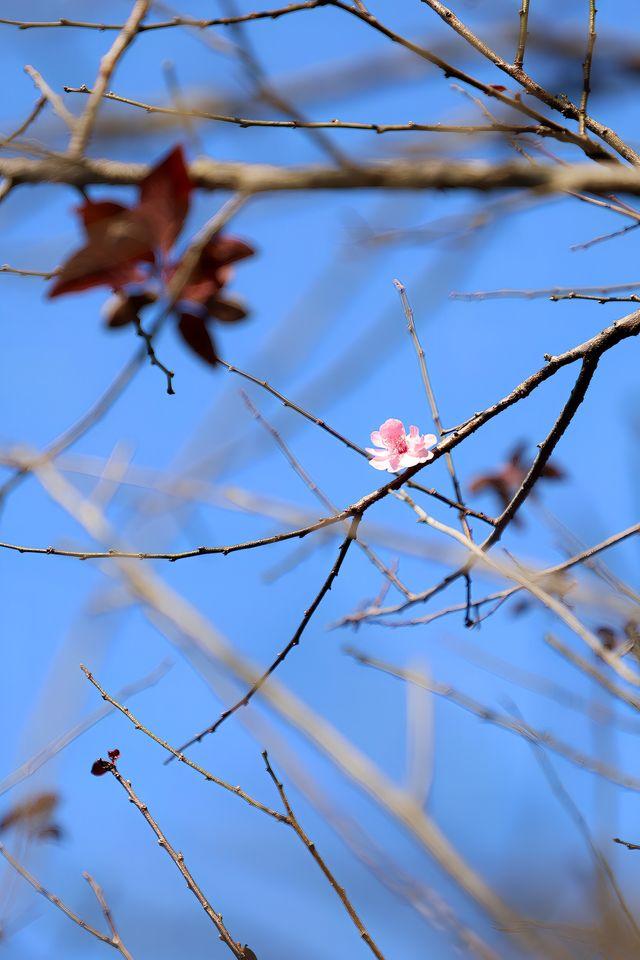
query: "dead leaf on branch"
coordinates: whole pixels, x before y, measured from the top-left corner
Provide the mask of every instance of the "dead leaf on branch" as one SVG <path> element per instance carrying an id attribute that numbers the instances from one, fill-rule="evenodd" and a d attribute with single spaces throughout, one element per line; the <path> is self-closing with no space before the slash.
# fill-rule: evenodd
<path id="1" fill-rule="evenodd" d="M 110 287 L 115 293 L 104 310 L 107 326 L 111 328 L 141 324 L 140 312 L 161 298 L 172 278 L 181 265 L 181 257 L 171 259 L 171 253 L 189 212 L 190 198 L 194 185 L 189 176 L 182 148 L 178 145 L 140 183 L 138 203 L 133 208 L 111 200 L 94 201 L 88 198 L 76 210 L 82 222 L 87 242 L 66 260 L 48 293 L 49 298 L 102 286 Z M 249 313 L 241 302 L 221 296 L 221 292 L 233 275 L 233 264 L 255 254 L 254 249 L 242 239 L 217 233 L 203 249 L 195 268 L 182 290 L 173 312 L 183 341 L 202 359 L 212 366 L 218 361 L 213 338 L 208 328 L 211 321 L 234 323 L 244 319 Z"/>
<path id="2" fill-rule="evenodd" d="M 529 472 L 532 462 L 525 461 L 524 457 L 528 444 L 520 443 L 514 448 L 507 461 L 495 470 L 476 476 L 469 484 L 470 493 L 478 493 L 488 489 L 498 498 L 501 508 L 505 509 Z M 566 472 L 551 461 L 547 461 L 537 482 L 544 478 L 558 481 L 566 479 Z M 512 523 L 517 526 L 522 522 L 517 515 L 513 518 Z M 535 500 L 535 487 L 529 495 Z"/>

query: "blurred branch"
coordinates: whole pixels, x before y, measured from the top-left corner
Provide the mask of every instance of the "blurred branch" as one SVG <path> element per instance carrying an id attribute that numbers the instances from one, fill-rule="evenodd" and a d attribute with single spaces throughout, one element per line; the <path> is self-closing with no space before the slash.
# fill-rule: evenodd
<path id="1" fill-rule="evenodd" d="M 51 105 L 54 111 L 64 122 L 72 133 L 76 127 L 77 119 L 66 107 L 61 97 L 53 91 L 38 71 L 32 65 L 27 65 L 23 68 L 33 81 L 44 97 Z M 23 133 L 26 128 L 24 123 L 19 133 Z M 20 135 L 17 132 L 14 136 Z"/>
<path id="2" fill-rule="evenodd" d="M 48 101 L 47 97 L 43 95 L 36 102 L 33 108 L 27 116 L 13 132 L 6 137 L 0 139 L 0 147 L 5 147 L 15 139 L 22 135 L 37 118 Z"/>
<path id="3" fill-rule="evenodd" d="M 146 346 L 137 351 L 98 399 L 80 418 L 53 441 L 36 461 L 20 466 L 0 487 L 0 504 L 24 479 L 36 465 L 53 459 L 67 449 L 89 430 L 108 412 L 135 376 L 148 354 Z M 177 301 L 182 290 L 190 278 L 197 265 L 202 250 L 213 236 L 222 229 L 248 199 L 245 194 L 239 193 L 231 196 L 209 219 L 197 234 L 183 255 L 179 265 L 168 284 L 166 292 L 166 303 L 153 322 L 147 334 L 151 337 L 156 335 Z"/>
<path id="4" fill-rule="evenodd" d="M 132 956 L 122 943 L 112 915 L 111 910 L 106 901 L 102 889 L 96 881 L 86 871 L 83 875 L 99 903 L 106 921 L 111 931 L 112 939 L 112 943 L 119 951 L 126 960 L 132 960 Z"/>
<path id="5" fill-rule="evenodd" d="M 551 299 L 559 299 L 565 296 L 569 298 L 582 294 L 606 294 L 612 292 L 640 288 L 640 281 L 621 284 L 616 284 L 597 287 L 556 287 L 527 290 L 507 289 L 488 291 L 464 292 L 454 292 L 450 294 L 451 299 L 469 301 L 476 301 L 488 299 L 534 299 L 544 297 Z"/>
<path id="6" fill-rule="evenodd" d="M 498 540 L 503 530 L 532 487 L 538 475 L 582 400 L 598 361 L 601 355 L 623 340 L 640 334 L 640 310 L 618 320 L 587 341 L 557 356 L 545 355 L 546 365 L 520 383 L 511 393 L 483 411 L 475 414 L 461 425 L 447 431 L 448 436 L 433 449 L 433 457 L 427 466 L 460 444 L 463 440 L 506 409 L 530 395 L 535 389 L 565 366 L 581 360 L 582 369 L 569 398 L 525 479 L 492 531 L 479 548 L 473 543 L 473 548 L 482 554 Z M 373 505 L 391 493 L 399 490 L 426 465 L 421 463 L 407 469 L 371 493 L 364 496 L 338 513 L 302 528 L 249 542 L 221 547 L 200 547 L 193 550 L 171 553 L 145 553 L 113 550 L 92 552 L 59 551 L 52 547 L 35 548 L 0 542 L 0 547 L 26 553 L 57 554 L 75 557 L 79 559 L 120 557 L 121 558 L 178 560 L 210 553 L 227 553 L 303 536 L 329 525 L 351 518 L 360 517 Z M 21 468 L 22 474 L 36 469 L 43 461 L 42 455 Z M 420 594 L 411 597 L 407 604 L 425 599 L 426 595 Z M 464 569 L 449 575 L 448 582 L 464 573 Z M 44 460 L 50 460 L 52 455 L 45 455 Z"/>
<path id="7" fill-rule="evenodd" d="M 585 129 L 588 101 L 591 88 L 590 83 L 592 62 L 596 36 L 595 24 L 596 20 L 596 0 L 589 0 L 589 31 L 587 48 L 583 66 L 583 87 L 579 110 L 579 133 L 584 135 Z"/>
<path id="8" fill-rule="evenodd" d="M 94 84 L 94 90 L 81 117 L 74 121 L 73 131 L 68 150 L 70 156 L 78 158 L 82 156 L 90 140 L 100 104 L 117 64 L 137 35 L 139 28 L 151 5 L 151 0 L 136 0 L 129 16 L 108 52 L 101 58 L 99 71 Z"/>
<path id="9" fill-rule="evenodd" d="M 594 133 L 610 146 L 621 156 L 629 162 L 636 165 L 640 164 L 640 156 L 624 142 L 620 136 L 608 126 L 586 115 L 582 114 L 580 108 L 574 104 L 565 96 L 557 96 L 550 93 L 534 80 L 520 67 L 514 64 L 510 64 L 473 33 L 453 12 L 438 0 L 421 0 L 437 14 L 457 33 L 494 65 L 518 82 L 528 93 L 564 116 L 579 121 L 582 116 L 583 125 Z"/>
<path id="10" fill-rule="evenodd" d="M 313 615 L 326 595 L 331 589 L 351 545 L 357 537 L 357 532 L 361 519 L 361 513 L 354 513 L 348 533 L 340 547 L 336 560 L 321 587 L 309 607 L 305 610 L 302 618 L 293 636 L 268 667 L 241 698 L 221 713 L 217 720 L 184 743 L 179 747 L 180 753 L 205 737 L 216 732 L 220 725 L 242 707 L 245 707 L 278 667 L 298 644 Z"/>
<path id="11" fill-rule="evenodd" d="M 0 853 L 17 872 L 39 893 L 55 906 L 72 921 L 99 940 L 117 949 L 126 960 L 132 960 L 131 955 L 126 949 L 117 935 L 107 936 L 85 921 L 72 911 L 59 897 L 48 890 L 14 858 L 6 849 L 4 845 L 0 842 Z"/>
<path id="12" fill-rule="evenodd" d="M 295 815 L 282 784 L 274 772 L 269 761 L 267 752 L 265 750 L 262 755 L 264 759 L 267 771 L 275 785 L 287 813 L 287 821 L 309 852 L 336 893 L 363 940 L 378 960 L 385 960 L 383 955 L 371 937 L 348 897 L 346 891 L 338 882 L 317 849 L 316 845 L 306 834 Z"/>
<path id="13" fill-rule="evenodd" d="M 483 192 L 511 189 L 534 190 L 543 193 L 583 192 L 640 194 L 640 175 L 636 169 L 614 165 L 569 164 L 562 166 L 514 162 L 492 163 L 481 160 L 420 160 L 365 161 L 349 168 L 314 166 L 299 167 L 217 161 L 209 158 L 199 158 L 190 165 L 189 173 L 197 187 L 208 190 L 229 190 L 247 193 L 311 190 L 379 189 L 398 190 L 477 190 Z M 11 177 L 19 184 L 52 182 L 81 187 L 93 184 L 138 185 L 150 171 L 150 165 L 88 158 L 76 159 L 57 155 L 39 159 L 17 157 L 0 159 L 0 176 Z"/>
<path id="14" fill-rule="evenodd" d="M 140 731 L 155 742 L 179 761 L 197 772 L 208 782 L 212 782 L 239 797 L 248 804 L 280 822 L 284 822 L 286 818 L 281 814 L 271 809 L 249 795 L 238 786 L 233 786 L 200 766 L 142 724 L 132 713 L 130 709 L 123 705 L 117 698 L 110 695 L 100 684 L 95 677 L 82 663 L 80 668 L 86 677 L 110 706 L 118 710 L 134 725 L 135 729 Z"/>
<path id="15" fill-rule="evenodd" d="M 345 651 L 358 662 L 394 677 L 419 686 L 437 696 L 445 699 L 480 719 L 517 735 L 527 741 L 545 746 L 578 767 L 634 792 L 640 792 L 640 778 L 634 777 L 583 753 L 545 731 L 538 730 L 527 723 L 515 719 L 506 714 L 501 713 L 465 694 L 448 684 L 442 684 L 431 680 L 421 673 L 401 668 L 385 661 L 372 657 L 353 647 L 346 647 Z"/>
<path id="16" fill-rule="evenodd" d="M 518 69 L 522 68 L 523 64 L 527 39 L 528 31 L 529 0 L 521 0 L 521 8 L 519 14 L 519 27 L 518 44 L 513 66 Z M 584 129 L 580 132 L 584 133 Z"/>
<path id="17" fill-rule="evenodd" d="M 90 714 L 86 719 L 82 720 L 28 760 L 23 763 L 0 781 L 0 796 L 32 775 L 52 758 L 63 750 L 71 743 L 106 717 L 116 705 L 111 703 Z M 168 671 L 172 665 L 171 661 L 165 660 L 149 674 L 138 680 L 123 687 L 117 694 L 119 700 L 125 702 L 132 697 L 156 684 Z"/>

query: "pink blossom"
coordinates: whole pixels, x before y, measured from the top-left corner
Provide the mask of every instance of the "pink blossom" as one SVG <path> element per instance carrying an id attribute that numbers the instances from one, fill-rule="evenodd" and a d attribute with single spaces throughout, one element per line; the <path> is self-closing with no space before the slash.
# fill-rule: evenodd
<path id="1" fill-rule="evenodd" d="M 370 465 L 378 470 L 386 470 L 393 473 L 420 463 L 426 462 L 432 458 L 434 454 L 428 449 L 437 443 L 437 438 L 434 434 L 420 435 L 418 428 L 412 425 L 408 434 L 406 434 L 404 424 L 398 419 L 388 419 L 380 427 L 379 431 L 373 431 L 370 438 L 375 448 L 366 448 L 368 453 L 372 455 Z"/>

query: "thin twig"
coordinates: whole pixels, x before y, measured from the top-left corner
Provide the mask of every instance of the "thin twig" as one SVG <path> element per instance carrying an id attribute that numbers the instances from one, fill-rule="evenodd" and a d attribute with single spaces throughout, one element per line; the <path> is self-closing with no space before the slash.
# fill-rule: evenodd
<path id="1" fill-rule="evenodd" d="M 448 684 L 443 684 L 432 681 L 421 673 L 401 668 L 382 660 L 370 656 L 350 646 L 344 650 L 358 662 L 394 677 L 417 685 L 439 697 L 443 698 L 479 718 L 516 735 L 527 741 L 540 744 L 579 767 L 618 785 L 635 792 L 640 791 L 640 778 L 628 775 L 614 767 L 584 753 L 547 732 L 539 730 L 524 722 L 520 722 L 507 714 L 503 714 L 463 693 Z"/>
<path id="2" fill-rule="evenodd" d="M 619 838 L 613 838 L 613 842 L 624 846 L 630 850 L 640 850 L 640 844 L 636 844 Z"/>
<path id="3" fill-rule="evenodd" d="M 549 299 L 560 298 L 565 295 L 590 294 L 606 294 L 612 292 L 640 288 L 640 281 L 595 287 L 556 287 L 526 290 L 518 289 L 506 289 L 487 291 L 463 292 L 455 291 L 449 294 L 451 299 L 469 301 L 475 301 L 493 299 L 532 299 L 544 297 Z"/>
<path id="4" fill-rule="evenodd" d="M 174 849 L 151 814 L 146 804 L 142 802 L 133 789 L 131 783 L 122 776 L 115 765 L 112 762 L 109 766 L 109 771 L 128 795 L 130 801 L 140 812 L 157 838 L 159 846 L 164 850 L 174 863 L 186 882 L 188 888 L 194 895 L 217 930 L 220 938 L 228 947 L 238 960 L 244 960 L 244 951 L 238 942 L 234 941 L 227 929 L 223 921 L 222 915 L 216 912 L 192 876 L 184 861 L 184 855 Z"/>
<path id="5" fill-rule="evenodd" d="M 134 311 L 133 320 L 137 335 L 144 340 L 146 351 L 152 366 L 156 366 L 165 374 L 167 383 L 166 390 L 167 394 L 174 396 L 175 392 L 173 385 L 174 372 L 169 369 L 158 357 L 154 348 L 152 334 L 145 331 L 138 316 Z"/>
<path id="6" fill-rule="evenodd" d="M 243 399 L 248 408 L 257 421 L 265 428 L 279 448 L 293 469 L 312 493 L 323 505 L 327 510 L 335 514 L 340 511 L 316 484 L 291 451 L 279 432 L 260 412 L 253 403 L 245 391 L 240 391 Z M 410 590 L 399 580 L 394 571 L 387 567 L 373 550 L 360 537 L 356 537 L 356 544 L 365 554 L 370 561 L 386 579 L 388 583 L 392 583 L 405 597 L 410 596 Z"/>
<path id="7" fill-rule="evenodd" d="M 582 300 L 593 301 L 602 304 L 614 302 L 632 302 L 636 303 L 640 302 L 640 296 L 635 294 L 624 297 L 584 294 L 572 292 L 562 295 L 556 295 L 549 297 L 550 301 L 555 302 L 567 300 Z"/>
<path id="8" fill-rule="evenodd" d="M 325 596 L 331 589 L 351 545 L 357 536 L 357 531 L 362 514 L 357 512 L 353 517 L 349 531 L 340 547 L 336 560 L 323 584 L 309 607 L 305 611 L 302 619 L 293 636 L 268 667 L 244 695 L 230 707 L 223 711 L 215 722 L 184 743 L 179 748 L 180 753 L 209 735 L 215 733 L 222 723 L 242 707 L 246 706 L 271 675 L 299 643 L 303 633 L 316 610 Z"/>
<path id="9" fill-rule="evenodd" d="M 565 116 L 576 120 L 580 119 L 580 108 L 574 104 L 566 96 L 556 96 L 543 88 L 521 68 L 509 63 L 477 36 L 447 7 L 438 0 L 421 0 L 437 14 L 457 33 L 491 62 L 495 66 L 517 81 L 526 91 L 549 107 Z M 585 127 L 593 132 L 630 163 L 636 165 L 640 164 L 640 156 L 610 127 L 586 115 L 583 118 Z M 333 0 L 334 5 L 339 5 L 337 0 Z"/>
<path id="10" fill-rule="evenodd" d="M 482 549 L 486 550 L 500 539 L 502 534 L 530 493 L 549 460 L 557 444 L 568 427 L 584 399 L 598 364 L 601 354 L 595 351 L 584 358 L 580 372 L 568 399 L 547 437 L 539 446 L 538 453 L 522 483 L 498 518 L 494 527 L 482 544 Z"/>
<path id="11" fill-rule="evenodd" d="M 47 100 L 51 103 L 54 111 L 63 121 L 72 133 L 75 130 L 77 119 L 67 108 L 62 99 L 47 83 L 38 71 L 32 65 L 27 65 L 23 68 L 33 81 L 36 86 Z"/>
<path id="12" fill-rule="evenodd" d="M 118 62 L 137 35 L 139 28 L 151 5 L 151 0 L 136 0 L 129 16 L 108 52 L 102 57 L 99 69 L 89 101 L 81 117 L 77 120 L 68 151 L 70 156 L 76 158 L 81 157 L 85 150 L 91 137 L 99 107 L 112 75 Z"/>
<path id="13" fill-rule="evenodd" d="M 0 146 L 4 147 L 12 142 L 13 140 L 22 135 L 37 118 L 48 101 L 47 97 L 43 95 L 38 100 L 24 121 L 8 136 L 0 140 Z"/>
<path id="14" fill-rule="evenodd" d="M 325 6 L 330 0 L 306 0 L 306 2 L 290 4 L 282 7 L 244 14 L 236 17 L 204 19 L 177 16 L 165 21 L 159 21 L 140 25 L 138 29 L 139 33 L 171 28 L 186 27 L 204 29 L 216 26 L 225 26 L 241 22 L 249 22 L 265 19 L 276 19 L 281 16 L 299 11 Z M 63 27 L 103 31 L 122 31 L 127 24 L 83 21 L 65 18 L 49 21 L 25 21 L 2 18 L 0 24 L 14 26 L 21 30 Z"/>
<path id="15" fill-rule="evenodd" d="M 132 956 L 122 942 L 114 921 L 110 907 L 107 903 L 102 889 L 99 885 L 89 873 L 85 872 L 82 875 L 89 885 L 97 900 L 102 910 L 103 914 L 111 932 L 113 945 L 122 955 L 127 960 L 133 960 Z"/>
<path id="16" fill-rule="evenodd" d="M 519 14 L 519 27 L 518 44 L 513 66 L 520 70 L 523 66 L 528 30 L 528 24 L 529 6 L 530 0 L 521 0 L 521 8 Z M 584 128 L 580 132 L 584 134 Z"/>
<path id="17" fill-rule="evenodd" d="M 234 786 L 211 773 L 190 759 L 142 724 L 123 703 L 108 693 L 86 667 L 81 664 L 80 668 L 86 677 L 109 705 L 119 711 L 132 723 L 136 730 L 139 730 L 178 760 L 198 773 L 208 782 L 212 782 L 239 797 L 249 805 L 275 819 L 281 821 L 286 819 L 283 815 L 256 800 L 238 786 Z"/>
<path id="18" fill-rule="evenodd" d="M 344 888 L 340 885 L 324 860 L 319 853 L 315 843 L 311 840 L 303 829 L 294 813 L 282 783 L 274 773 L 266 750 L 262 754 L 267 772 L 275 785 L 286 811 L 289 824 L 312 856 L 340 900 L 363 940 L 378 960 L 384 960 L 384 956 L 371 937 L 351 902 Z"/>
<path id="19" fill-rule="evenodd" d="M 530 740 L 531 746 L 537 761 L 552 791 L 575 824 L 591 854 L 596 867 L 608 883 L 619 906 L 636 938 L 640 940 L 640 929 L 627 903 L 613 871 L 606 858 L 595 841 L 585 818 L 562 781 L 550 759 L 547 755 L 540 741 Z M 518 709 L 517 715 L 523 723 L 524 719 Z"/>
<path id="20" fill-rule="evenodd" d="M 337 119 L 308 121 L 301 119 L 269 119 L 253 118 L 214 113 L 196 109 L 166 107 L 123 96 L 111 91 L 103 93 L 103 99 L 142 109 L 147 113 L 211 121 L 235 125 L 243 129 L 259 127 L 280 129 L 309 130 L 335 129 L 373 132 L 380 135 L 397 132 L 416 132 L 458 135 L 499 134 L 547 136 L 556 137 L 556 130 L 543 124 L 519 125 L 496 121 L 489 124 L 463 124 L 459 125 L 436 123 L 428 124 L 411 121 L 400 123 L 385 123 L 341 120 Z M 65 93 L 91 95 L 94 91 L 85 85 L 77 87 L 64 86 Z"/>
<path id="21" fill-rule="evenodd" d="M 4 845 L 0 842 L 0 853 L 17 872 L 39 893 L 55 906 L 71 920 L 83 929 L 104 943 L 116 948 L 120 949 L 119 945 L 114 942 L 113 938 L 102 933 L 71 910 L 59 897 L 48 890 L 13 857 L 6 849 Z"/>
<path id="22" fill-rule="evenodd" d="M 393 281 L 400 297 L 409 333 L 414 345 L 420 368 L 423 383 L 430 407 L 432 417 L 438 433 L 439 440 L 443 439 L 444 433 L 437 403 L 429 375 L 424 350 L 417 333 L 413 312 L 404 285 L 397 279 Z M 462 490 L 456 473 L 452 455 L 447 451 L 445 459 L 457 502 L 463 503 Z M 473 625 L 471 617 L 471 578 L 467 571 L 464 575 L 466 587 L 466 598 L 467 604 L 465 616 L 465 625 L 469 627 Z M 463 532 L 468 539 L 473 539 L 472 532 L 465 512 L 466 508 L 459 512 L 459 518 Z"/>
<path id="23" fill-rule="evenodd" d="M 0 781 L 0 796 L 32 775 L 52 758 L 59 753 L 80 736 L 99 722 L 108 715 L 116 704 L 106 705 L 89 715 L 86 719 L 75 725 L 9 774 Z M 171 660 L 165 660 L 149 674 L 139 680 L 127 685 L 118 691 L 116 695 L 119 701 L 125 702 L 140 692 L 156 684 L 168 671 L 172 665 Z"/>
<path id="24" fill-rule="evenodd" d="M 583 87 L 580 104 L 579 113 L 579 132 L 582 136 L 585 132 L 585 120 L 587 113 L 588 100 L 591 89 L 590 83 L 593 54 L 596 38 L 595 22 L 596 20 L 596 0 L 589 0 L 589 13 L 588 40 L 586 53 L 583 65 Z"/>
<path id="25" fill-rule="evenodd" d="M 36 467 L 53 459 L 73 444 L 101 419 L 109 411 L 139 370 L 147 355 L 146 347 L 137 351 L 95 403 L 77 421 L 50 444 L 37 461 L 17 469 L 0 487 L 0 502 Z M 206 223 L 196 236 L 183 257 L 167 288 L 166 295 L 168 301 L 149 328 L 149 334 L 152 338 L 158 333 L 196 267 L 202 250 L 210 238 L 220 230 L 248 199 L 247 195 L 239 193 L 229 198 Z"/>
<path id="26" fill-rule="evenodd" d="M 27 270 L 13 267 L 7 264 L 0 265 L 0 274 L 6 274 L 40 278 L 48 280 L 54 277 L 58 274 L 58 270 L 48 271 L 39 271 Z"/>

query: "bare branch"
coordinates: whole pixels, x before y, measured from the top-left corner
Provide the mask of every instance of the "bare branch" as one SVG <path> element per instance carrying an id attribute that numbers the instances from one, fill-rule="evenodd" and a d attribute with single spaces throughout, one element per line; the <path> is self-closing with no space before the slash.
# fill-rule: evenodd
<path id="1" fill-rule="evenodd" d="M 122 955 L 127 960 L 133 960 L 132 956 L 122 942 L 114 921 L 110 908 L 107 903 L 102 889 L 96 881 L 86 871 L 83 875 L 99 903 L 106 921 L 111 931 L 113 945 Z"/>
<path id="2" fill-rule="evenodd" d="M 59 897 L 48 890 L 13 857 L 6 849 L 4 845 L 0 842 L 0 853 L 17 872 L 39 893 L 55 906 L 71 920 L 97 939 L 117 949 L 122 953 L 121 944 L 116 942 L 113 938 L 102 933 L 90 924 L 85 921 L 72 911 Z M 126 951 L 123 955 L 130 958 Z"/>
<path id="3" fill-rule="evenodd" d="M 595 22 L 596 20 L 596 0 L 589 0 L 589 32 L 587 48 L 583 66 L 583 87 L 579 111 L 579 133 L 584 135 L 589 94 L 591 90 L 590 82 L 591 78 L 591 71 L 593 55 L 596 38 Z"/>
<path id="4" fill-rule="evenodd" d="M 24 67 L 25 72 L 29 75 L 46 100 L 50 102 L 54 111 L 63 121 L 73 133 L 78 119 L 67 109 L 61 97 L 53 91 L 38 71 L 31 64 Z M 21 133 L 25 130 L 25 125 L 22 126 Z"/>
<path id="5" fill-rule="evenodd" d="M 196 882 L 185 864 L 183 854 L 175 850 L 166 838 L 158 824 L 149 811 L 147 805 L 140 800 L 133 789 L 131 783 L 122 776 L 112 762 L 109 766 L 109 771 L 127 794 L 130 801 L 140 812 L 157 838 L 159 846 L 164 850 L 174 863 L 186 882 L 188 888 L 194 895 L 217 930 L 220 938 L 238 960 L 244 960 L 245 954 L 239 943 L 233 940 L 223 921 L 222 915 L 216 912 Z"/>
<path id="6" fill-rule="evenodd" d="M 99 71 L 94 84 L 94 90 L 91 96 L 83 114 L 75 124 L 74 132 L 69 144 L 69 153 L 71 157 L 81 157 L 84 152 L 91 137 L 99 106 L 118 62 L 135 38 L 140 26 L 150 7 L 151 0 L 136 0 L 128 18 L 108 52 L 101 59 Z"/>
<path id="7" fill-rule="evenodd" d="M 270 763 L 267 752 L 265 750 L 262 755 L 264 759 L 267 771 L 274 783 L 287 813 L 288 822 L 320 868 L 324 875 L 342 903 L 348 915 L 358 930 L 361 937 L 378 960 L 384 960 L 384 956 L 374 942 L 352 904 L 344 888 L 340 885 L 324 860 L 319 853 L 315 844 L 306 834 L 295 815 L 284 789 L 283 785 L 274 772 Z"/>
<path id="8" fill-rule="evenodd" d="M 215 26 L 225 26 L 243 22 L 250 22 L 263 19 L 276 19 L 286 14 L 325 6 L 331 0 L 307 0 L 301 3 L 293 3 L 283 7 L 248 13 L 234 17 L 203 19 L 175 16 L 171 20 L 142 24 L 138 29 L 139 33 L 178 27 L 186 27 L 204 29 Z M 74 20 L 65 18 L 49 21 L 25 21 L 1 18 L 0 24 L 15 26 L 21 30 L 63 27 L 103 31 L 122 31 L 126 25 L 121 23 L 117 24 Z"/>
<path id="9" fill-rule="evenodd" d="M 519 721 L 507 714 L 503 714 L 457 690 L 453 686 L 432 681 L 421 673 L 401 668 L 387 662 L 370 656 L 352 647 L 347 647 L 346 652 L 359 662 L 394 677 L 417 685 L 437 696 L 444 698 L 484 721 L 495 725 L 517 735 L 530 742 L 541 744 L 581 768 L 614 783 L 636 792 L 640 791 L 640 779 L 629 775 L 611 766 L 585 754 L 547 732 L 538 730 L 527 723 Z"/>
<path id="10" fill-rule="evenodd" d="M 99 692 L 104 700 L 113 708 L 118 710 L 134 725 L 135 729 L 142 732 L 178 760 L 197 772 L 207 781 L 215 784 L 239 797 L 248 804 L 275 819 L 281 821 L 287 820 L 284 816 L 266 806 L 249 795 L 238 786 L 234 786 L 211 773 L 184 755 L 146 727 L 134 716 L 130 710 L 104 689 L 89 670 L 81 663 L 80 668 L 86 677 Z"/>
<path id="11" fill-rule="evenodd" d="M 520 83 L 528 93 L 564 116 L 576 120 L 580 119 L 580 109 L 566 97 L 553 95 L 543 88 L 520 67 L 510 64 L 473 33 L 452 11 L 438 0 L 421 0 L 443 19 L 450 27 L 498 68 Z M 615 150 L 618 154 L 631 163 L 636 165 L 640 164 L 640 156 L 626 144 L 618 134 L 608 126 L 584 114 L 583 120 L 585 127 L 594 133 Z"/>
<path id="12" fill-rule="evenodd" d="M 575 192 L 603 194 L 612 193 L 640 195 L 640 175 L 635 169 L 616 165 L 568 164 L 564 166 L 515 162 L 496 164 L 480 160 L 401 160 L 364 162 L 348 169 L 331 166 L 282 167 L 266 164 L 235 163 L 200 157 L 190 165 L 189 173 L 197 187 L 208 190 L 228 190 L 246 193 L 311 190 L 354 190 L 374 188 L 392 190 L 475 190 L 486 193 L 511 189 L 533 190 L 543 194 Z M 148 165 L 90 158 L 71 158 L 60 155 L 34 159 L 22 157 L 0 158 L 0 176 L 11 177 L 17 184 L 54 182 L 81 187 L 93 184 L 138 185 L 152 169 Z"/>
<path id="13" fill-rule="evenodd" d="M 180 746 L 179 751 L 182 752 L 208 735 L 215 733 L 222 723 L 242 707 L 247 706 L 252 698 L 262 687 L 271 675 L 299 643 L 301 638 L 313 615 L 326 595 L 331 589 L 352 543 L 357 538 L 357 531 L 361 518 L 361 513 L 355 513 L 348 533 L 341 546 L 335 562 L 320 589 L 311 604 L 305 611 L 302 619 L 293 636 L 269 666 L 240 699 L 230 707 L 223 711 L 214 723 Z"/>

